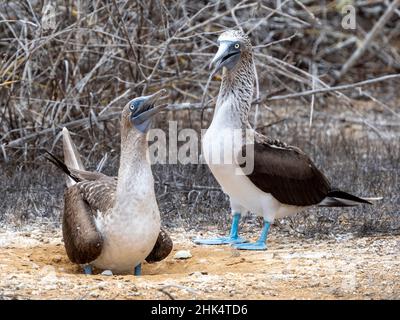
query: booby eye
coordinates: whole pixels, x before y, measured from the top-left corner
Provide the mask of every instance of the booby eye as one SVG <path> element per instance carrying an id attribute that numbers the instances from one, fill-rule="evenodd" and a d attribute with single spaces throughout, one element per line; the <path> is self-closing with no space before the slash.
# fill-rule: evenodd
<path id="1" fill-rule="evenodd" d="M 130 104 L 129 109 L 132 111 L 134 111 L 135 107 L 134 104 Z"/>
<path id="2" fill-rule="evenodd" d="M 239 49 L 240 45 L 239 43 L 236 43 L 234 46 L 235 49 Z"/>

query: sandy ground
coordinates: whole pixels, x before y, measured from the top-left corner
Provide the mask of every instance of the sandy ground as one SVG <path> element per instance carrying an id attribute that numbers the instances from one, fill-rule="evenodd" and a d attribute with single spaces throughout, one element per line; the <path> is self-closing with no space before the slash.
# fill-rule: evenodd
<path id="1" fill-rule="evenodd" d="M 20 232 L 0 230 L 0 299 L 212 299 L 400 299 L 400 236 L 383 236 L 355 238 L 349 235 L 337 236 L 327 240 L 303 239 L 273 233 L 268 241 L 269 249 L 263 252 L 237 251 L 228 246 L 212 247 L 194 245 L 190 239 L 198 234 L 175 229 L 172 234 L 175 244 L 174 250 L 166 260 L 153 264 L 143 264 L 143 276 L 107 276 L 99 274 L 88 276 L 81 274 L 80 267 L 70 263 L 65 253 L 60 232 L 43 233 L 39 230 Z M 192 258 L 185 260 L 174 260 L 174 254 L 181 249 L 190 250 Z M 211 231 L 206 235 L 212 235 L 216 231 Z"/>

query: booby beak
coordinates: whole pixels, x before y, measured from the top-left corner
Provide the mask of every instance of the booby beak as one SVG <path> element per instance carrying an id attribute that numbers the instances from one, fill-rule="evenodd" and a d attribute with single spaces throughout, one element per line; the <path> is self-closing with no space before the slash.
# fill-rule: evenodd
<path id="1" fill-rule="evenodd" d="M 137 129 L 143 133 L 147 132 L 147 131 L 150 126 L 152 117 L 161 111 L 166 108 L 168 104 L 155 105 L 158 101 L 167 97 L 167 90 L 162 89 L 151 95 L 137 98 L 136 98 L 129 102 L 131 114 L 131 120 L 133 124 Z"/>
<path id="2" fill-rule="evenodd" d="M 241 51 L 240 50 L 241 46 L 239 42 L 233 41 L 219 41 L 219 48 L 216 54 L 210 64 L 210 67 L 215 64 L 215 68 L 211 74 L 213 75 L 221 69 L 221 68 L 225 67 L 229 69 L 233 68 L 239 60 Z"/>

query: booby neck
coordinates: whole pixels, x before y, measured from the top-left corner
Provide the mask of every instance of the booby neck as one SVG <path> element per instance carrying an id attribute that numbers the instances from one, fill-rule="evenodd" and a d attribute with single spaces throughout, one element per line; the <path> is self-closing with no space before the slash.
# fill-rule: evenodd
<path id="1" fill-rule="evenodd" d="M 228 124 L 233 123 L 237 125 L 240 124 L 241 128 L 246 127 L 250 127 L 248 121 L 248 115 L 250 110 L 254 87 L 255 76 L 253 56 L 251 52 L 243 52 L 239 62 L 235 69 L 230 71 L 224 70 L 220 89 L 216 105 L 213 121 L 217 118 L 224 119 L 222 122 Z"/>
<path id="2" fill-rule="evenodd" d="M 146 134 L 139 133 L 135 130 L 125 130 L 122 127 L 121 134 L 121 143 L 120 164 L 118 172 L 118 180 L 116 190 L 116 196 L 114 208 L 114 214 L 131 214 L 132 212 L 131 208 L 134 206 L 137 201 L 141 201 L 149 197 L 149 193 L 154 193 L 153 184 L 153 179 L 150 164 L 147 159 L 147 147 Z M 149 202 L 154 199 L 149 200 Z"/>

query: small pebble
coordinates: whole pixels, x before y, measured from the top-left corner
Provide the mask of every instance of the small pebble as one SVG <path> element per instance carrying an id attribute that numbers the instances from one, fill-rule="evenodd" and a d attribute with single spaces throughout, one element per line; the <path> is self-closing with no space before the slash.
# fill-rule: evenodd
<path id="1" fill-rule="evenodd" d="M 102 272 L 101 275 L 108 276 L 112 276 L 113 274 L 111 270 L 106 270 Z"/>
<path id="2" fill-rule="evenodd" d="M 181 250 L 175 253 L 177 254 L 174 255 L 174 259 L 188 259 L 192 257 L 192 256 L 189 250 Z"/>
<path id="3" fill-rule="evenodd" d="M 55 255 L 57 256 L 54 256 L 52 260 L 53 262 L 57 263 L 61 262 L 62 258 L 60 255 Z"/>

